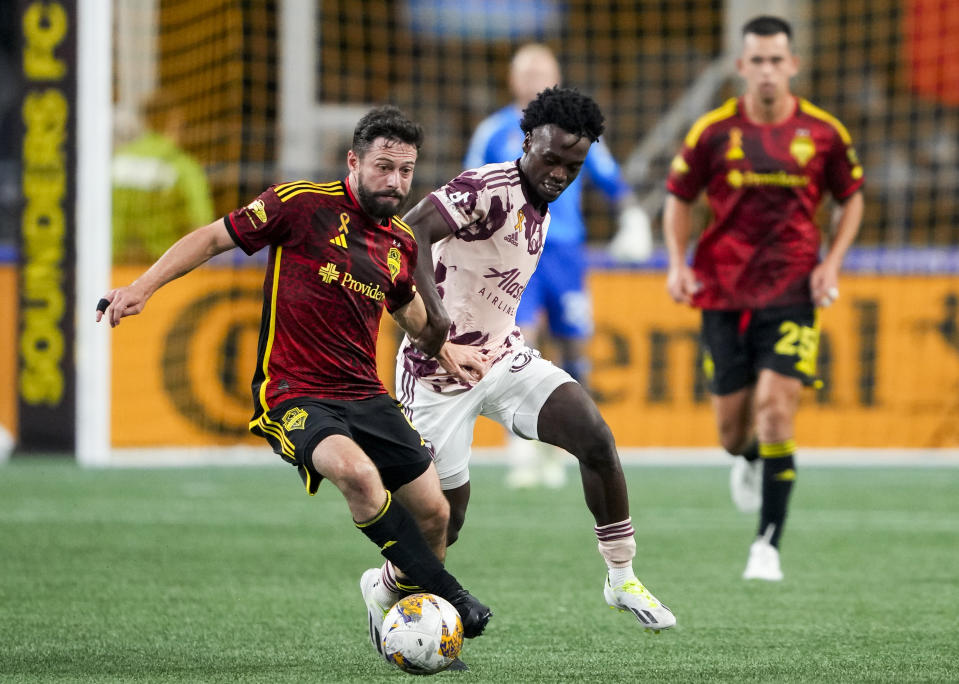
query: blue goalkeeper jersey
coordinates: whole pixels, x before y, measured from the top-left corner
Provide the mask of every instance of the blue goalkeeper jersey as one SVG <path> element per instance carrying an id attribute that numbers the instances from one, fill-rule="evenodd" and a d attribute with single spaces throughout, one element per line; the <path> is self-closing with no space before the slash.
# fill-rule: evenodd
<path id="1" fill-rule="evenodd" d="M 584 175 L 612 201 L 616 202 L 629 193 L 630 189 L 607 146 L 601 140 L 591 146 L 580 174 L 549 208 L 551 219 L 548 238 L 550 242 L 577 243 L 585 242 L 587 234 L 581 208 Z M 517 106 L 511 104 L 495 112 L 480 123 L 473 135 L 464 162 L 464 168 L 471 169 L 487 164 L 515 160 L 523 154 L 522 146 L 524 135 L 520 127 L 522 112 Z"/>

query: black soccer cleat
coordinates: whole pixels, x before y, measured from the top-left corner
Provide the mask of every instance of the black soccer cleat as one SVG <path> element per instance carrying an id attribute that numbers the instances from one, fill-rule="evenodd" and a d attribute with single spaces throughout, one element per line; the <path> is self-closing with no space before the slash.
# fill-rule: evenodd
<path id="1" fill-rule="evenodd" d="M 456 609 L 460 616 L 463 624 L 465 638 L 474 638 L 482 634 L 492 615 L 491 610 L 463 588 L 448 600 Z"/>
<path id="2" fill-rule="evenodd" d="M 450 671 L 463 672 L 471 670 L 466 663 L 457 657 L 452 662 L 446 669 L 446 671 Z"/>

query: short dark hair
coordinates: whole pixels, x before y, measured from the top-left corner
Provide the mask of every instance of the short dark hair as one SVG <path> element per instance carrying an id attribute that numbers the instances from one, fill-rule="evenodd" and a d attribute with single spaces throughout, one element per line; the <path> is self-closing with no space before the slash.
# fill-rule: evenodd
<path id="1" fill-rule="evenodd" d="M 588 138 L 592 142 L 596 142 L 604 131 L 604 116 L 594 100 L 572 88 L 552 87 L 540 92 L 534 100 L 530 102 L 524 110 L 520 126 L 524 133 L 529 133 L 536 128 L 549 124 L 555 124 L 569 133 Z"/>
<path id="2" fill-rule="evenodd" d="M 742 35 L 751 34 L 762 36 L 772 36 L 783 32 L 791 42 L 792 36 L 792 30 L 790 24 L 785 20 L 776 16 L 766 15 L 760 15 L 748 21 L 742 28 Z"/>
<path id="3" fill-rule="evenodd" d="M 381 137 L 415 146 L 418 151 L 423 143 L 423 131 L 421 126 L 406 116 L 398 107 L 391 105 L 382 105 L 372 109 L 359 120 L 354 131 L 351 148 L 358 156 L 362 157 L 376 139 Z"/>

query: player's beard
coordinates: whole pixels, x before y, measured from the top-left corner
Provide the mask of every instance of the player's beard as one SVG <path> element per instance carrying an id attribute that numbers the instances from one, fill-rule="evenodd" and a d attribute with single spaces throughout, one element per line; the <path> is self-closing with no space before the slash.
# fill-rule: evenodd
<path id="1" fill-rule="evenodd" d="M 406 196 L 397 191 L 393 191 L 381 193 L 371 193 L 361 182 L 356 189 L 358 202 L 368 214 L 374 218 L 382 220 L 387 219 L 399 213 L 406 201 Z M 397 199 L 398 203 L 395 204 L 381 198 L 389 197 Z"/>

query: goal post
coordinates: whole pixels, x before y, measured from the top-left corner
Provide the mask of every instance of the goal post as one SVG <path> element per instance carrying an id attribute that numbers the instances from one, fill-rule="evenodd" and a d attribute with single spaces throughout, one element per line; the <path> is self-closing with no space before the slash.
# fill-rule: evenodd
<path id="1" fill-rule="evenodd" d="M 76 255 L 76 394 L 76 458 L 85 466 L 109 463 L 112 365 L 109 325 L 95 322 L 95 307 L 98 300 L 111 287 L 110 196 L 110 160 L 113 146 L 112 131 L 112 3 L 108 0 L 87 1 L 78 13 L 77 184 L 76 218 L 77 232 Z"/>

